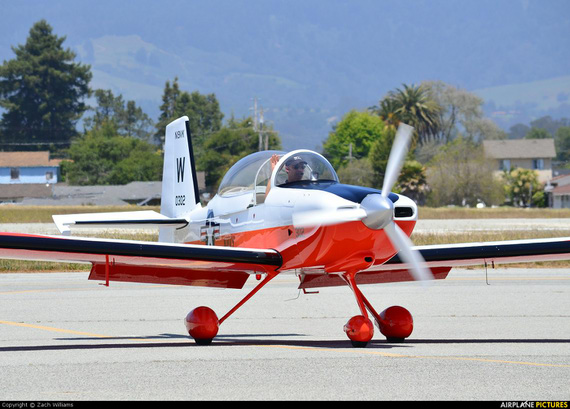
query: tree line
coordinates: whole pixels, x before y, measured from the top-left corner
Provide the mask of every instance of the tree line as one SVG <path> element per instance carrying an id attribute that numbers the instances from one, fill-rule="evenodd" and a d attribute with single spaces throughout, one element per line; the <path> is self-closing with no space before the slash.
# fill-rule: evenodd
<path id="1" fill-rule="evenodd" d="M 102 184 L 123 184 L 133 181 L 161 180 L 162 171 L 164 132 L 166 125 L 174 119 L 184 115 L 189 117 L 198 169 L 206 171 L 207 186 L 217 186 L 224 172 L 238 158 L 258 150 L 258 134 L 253 130 L 251 118 L 231 118 L 223 124 L 223 116 L 216 95 L 181 90 L 177 79 L 166 81 L 158 121 L 154 121 L 133 101 L 125 101 L 121 95 L 114 95 L 111 90 L 91 89 L 90 84 L 92 78 L 91 67 L 76 61 L 76 54 L 70 49 L 63 46 L 66 37 L 58 37 L 46 20 L 41 20 L 32 26 L 25 44 L 12 47 L 15 58 L 0 65 L 0 106 L 3 110 L 0 122 L 0 151 L 24 151 L 49 150 L 53 157 L 65 159 L 61 167 L 62 177 L 71 184 L 83 185 Z M 276 132 L 269 128 L 268 149 L 280 149 L 281 143 Z M 95 101 L 94 106 L 88 106 L 84 101 L 92 97 Z M 82 132 L 76 129 L 82 119 Z"/>
<path id="2" fill-rule="evenodd" d="M 486 140 L 553 138 L 555 142 L 558 165 L 567 168 L 570 151 L 570 123 L 566 117 L 555 121 L 549 115 L 531 122 L 530 127 L 523 124 L 514 125 L 508 133 L 499 128 L 494 122 L 484 116 L 482 107 L 484 102 L 481 98 L 467 91 L 439 81 L 427 81 L 417 85 L 405 85 L 387 93 L 376 105 L 364 110 L 351 110 L 336 124 L 323 145 L 323 153 L 338 170 L 339 178 L 345 183 L 381 187 L 387 162 L 398 124 L 402 122 L 413 126 L 415 130 L 411 148 L 402 170 L 396 190 L 413 199 L 419 204 L 432 206 L 455 205 L 477 206 L 480 202 L 488 205 L 543 206 L 547 205 L 537 172 L 531 170 L 513 169 L 498 178 L 495 174 L 497 165 L 486 158 L 482 142 Z"/>
<path id="3" fill-rule="evenodd" d="M 75 61 L 75 52 L 62 46 L 66 37 L 58 37 L 46 20 L 41 20 L 32 26 L 25 44 L 12 47 L 15 58 L 0 65 L 0 105 L 3 109 L 0 125 L 0 151 L 49 150 L 53 156 L 69 160 L 62 163 L 62 174 L 70 184 L 123 184 L 135 180 L 160 180 L 162 176 L 164 129 L 170 121 L 184 115 L 189 117 L 198 170 L 205 171 L 207 190 L 214 191 L 229 167 L 242 157 L 259 149 L 259 135 L 253 126 L 253 118 L 224 118 L 215 95 L 181 90 L 177 78 L 165 82 L 158 118 L 154 121 L 133 101 L 127 101 L 110 90 L 90 89 L 91 67 Z M 418 85 L 405 84 L 387 93 L 376 105 L 363 110 L 351 110 L 335 125 L 324 142 L 322 152 L 332 163 L 344 183 L 381 187 L 388 158 L 398 124 L 403 122 L 413 126 L 415 130 L 411 148 L 396 189 L 420 203 L 436 206 L 452 204 L 473 206 L 480 202 L 488 204 L 544 204 L 540 186 L 533 171 L 514 170 L 500 179 L 493 176 L 495 170 L 486 158 L 482 146 L 482 140 L 516 138 L 555 138 L 558 162 L 566 167 L 570 156 L 570 121 L 566 119 L 539 118 L 528 125 L 516 124 L 506 133 L 483 114 L 483 99 L 469 92 L 440 81 L 425 81 Z M 281 141 L 276 131 L 268 129 L 268 149 L 281 149 Z M 84 101 L 91 96 L 96 103 L 89 107 Z M 80 119 L 83 129 L 77 130 Z"/>

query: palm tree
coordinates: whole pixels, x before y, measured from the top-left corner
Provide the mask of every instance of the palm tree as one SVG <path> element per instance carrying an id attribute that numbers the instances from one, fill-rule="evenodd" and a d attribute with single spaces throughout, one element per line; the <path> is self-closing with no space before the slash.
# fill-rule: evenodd
<path id="1" fill-rule="evenodd" d="M 396 91 L 390 91 L 386 97 L 380 101 L 380 107 L 376 109 L 377 114 L 381 116 L 388 124 L 396 126 L 399 122 L 403 122 L 415 128 L 417 142 L 422 144 L 436 136 L 439 129 L 439 114 L 442 108 L 436 101 L 430 97 L 429 90 L 421 85 L 417 86 L 403 84 L 403 89 L 396 89 Z"/>
<path id="2" fill-rule="evenodd" d="M 387 97 L 380 100 L 379 106 L 374 106 L 369 109 L 371 112 L 379 116 L 383 121 L 386 129 L 389 129 L 395 131 L 398 126 L 400 121 L 397 116 L 395 112 L 398 108 L 394 99 Z"/>

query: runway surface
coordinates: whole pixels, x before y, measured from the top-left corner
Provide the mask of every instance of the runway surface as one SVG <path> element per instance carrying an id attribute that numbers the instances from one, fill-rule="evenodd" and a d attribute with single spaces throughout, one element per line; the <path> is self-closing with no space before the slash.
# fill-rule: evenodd
<path id="1" fill-rule="evenodd" d="M 483 269 L 453 270 L 447 279 L 423 288 L 418 282 L 362 286 L 363 291 L 379 312 L 390 305 L 404 305 L 414 315 L 414 332 L 404 344 L 388 343 L 378 331 L 367 348 L 352 348 L 342 329 L 347 320 L 360 312 L 348 287 L 321 289 L 318 295 L 299 293 L 295 276 L 278 277 L 221 325 L 219 335 L 210 346 L 198 346 L 186 336 L 182 318 L 195 306 L 208 305 L 222 317 L 256 282 L 252 276 L 242 291 L 123 283 L 112 283 L 109 288 L 87 280 L 87 273 L 0 274 L 0 399 L 7 400 L 312 400 L 568 400 L 570 396 L 570 275 L 566 269 L 502 269 L 488 270 L 488 282 Z"/>

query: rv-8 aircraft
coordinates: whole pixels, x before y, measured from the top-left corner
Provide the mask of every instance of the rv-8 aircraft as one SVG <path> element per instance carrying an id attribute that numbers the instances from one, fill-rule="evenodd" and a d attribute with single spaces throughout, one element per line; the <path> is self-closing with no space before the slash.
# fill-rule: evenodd
<path id="1" fill-rule="evenodd" d="M 349 319 L 343 329 L 354 346 L 363 347 L 372 339 L 374 331 L 373 318 L 381 333 L 390 341 L 403 341 L 413 330 L 413 317 L 404 307 L 392 306 L 378 314 L 359 287 L 366 284 L 419 280 L 444 279 L 452 267 L 496 263 L 564 259 L 570 258 L 570 238 L 527 240 L 414 247 L 409 239 L 418 217 L 417 205 L 405 196 L 391 192 L 405 158 L 413 128 L 401 123 L 389 158 L 382 190 L 342 184 L 330 163 L 320 154 L 307 150 L 297 150 L 290 152 L 262 151 L 246 156 L 233 165 L 222 180 L 218 192 L 206 206 L 200 204 L 188 117 L 182 117 L 166 126 L 161 212 L 148 211 L 63 215 L 54 215 L 53 219 L 62 236 L 0 233 L 0 258 L 7 258 L 92 263 L 89 280 L 153 283 L 241 289 L 251 275 L 255 276 L 260 282 L 221 318 L 210 308 L 201 305 L 188 313 L 185 323 L 189 335 L 199 344 L 209 344 L 217 335 L 220 325 L 257 292 L 279 274 L 292 274 L 298 276 L 301 290 L 332 286 L 349 285 L 361 313 Z M 72 227 L 129 227 L 154 226 L 159 227 L 159 242 L 154 242 L 71 237 Z"/>

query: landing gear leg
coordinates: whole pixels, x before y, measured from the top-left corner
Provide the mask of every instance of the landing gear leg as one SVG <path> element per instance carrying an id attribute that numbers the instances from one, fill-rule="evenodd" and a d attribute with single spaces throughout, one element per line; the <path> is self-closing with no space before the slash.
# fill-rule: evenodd
<path id="1" fill-rule="evenodd" d="M 366 347 L 370 340 L 372 339 L 374 331 L 374 327 L 371 320 L 369 319 L 364 302 L 364 297 L 356 285 L 355 278 L 356 273 L 344 273 L 342 276 L 353 292 L 356 298 L 361 314 L 353 317 L 344 325 L 344 330 L 354 347 Z"/>
<path id="2" fill-rule="evenodd" d="M 378 314 L 363 294 L 361 294 L 363 302 L 366 307 L 375 318 L 376 324 L 382 334 L 387 338 L 388 342 L 398 343 L 400 342 L 404 342 L 405 338 L 409 337 L 413 330 L 413 319 L 408 310 L 400 306 L 392 306 L 384 310 L 382 313 Z"/>
<path id="3" fill-rule="evenodd" d="M 261 283 L 260 283 L 228 312 L 220 319 L 218 319 L 214 311 L 207 307 L 202 306 L 196 308 L 189 313 L 184 321 L 189 334 L 195 340 L 198 345 L 206 345 L 210 344 L 217 334 L 220 326 L 223 322 L 247 301 L 273 278 L 279 273 L 276 272 L 269 272 Z"/>
<path id="4" fill-rule="evenodd" d="M 403 342 L 406 338 L 410 336 L 413 330 L 413 320 L 412 316 L 407 309 L 399 306 L 393 306 L 386 309 L 379 314 L 375 310 L 367 299 L 357 287 L 355 281 L 355 273 L 347 273 L 342 276 L 354 293 L 362 315 L 351 318 L 344 328 L 353 345 L 357 347 L 365 347 L 371 339 L 373 335 L 373 326 L 367 314 L 367 309 L 375 320 L 378 328 L 389 342 Z"/>

